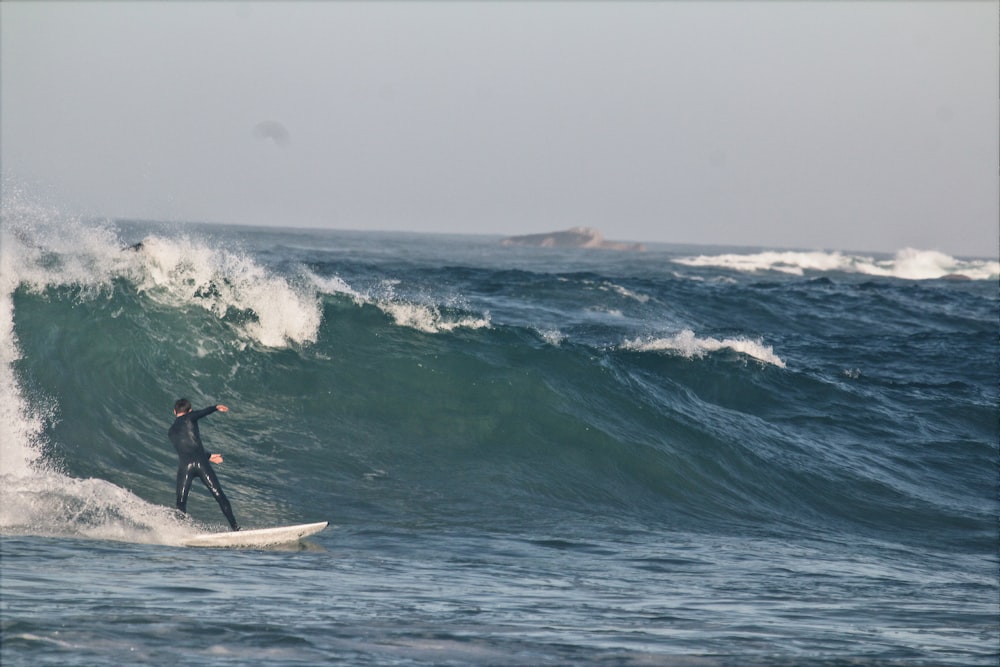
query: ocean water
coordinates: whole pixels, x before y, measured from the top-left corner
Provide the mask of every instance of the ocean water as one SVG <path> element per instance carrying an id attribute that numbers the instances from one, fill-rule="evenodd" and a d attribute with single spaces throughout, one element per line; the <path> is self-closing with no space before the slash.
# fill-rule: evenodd
<path id="1" fill-rule="evenodd" d="M 0 660 L 5 665 L 179 664 L 582 665 L 995 665 L 1000 657 L 998 566 L 998 263 L 911 249 L 891 255 L 655 245 L 642 252 L 504 247 L 498 237 L 371 233 L 81 220 L 13 198 L 5 201 L 0 254 Z M 184 520 L 172 511 L 175 456 L 166 437 L 173 401 L 185 395 L 198 407 L 224 402 L 231 409 L 201 421 L 205 447 L 226 457 L 216 469 L 240 523 L 247 528 L 330 519 L 332 527 L 292 549 L 200 550 L 177 546 L 187 535 L 226 527 L 216 503 L 196 481 Z"/>

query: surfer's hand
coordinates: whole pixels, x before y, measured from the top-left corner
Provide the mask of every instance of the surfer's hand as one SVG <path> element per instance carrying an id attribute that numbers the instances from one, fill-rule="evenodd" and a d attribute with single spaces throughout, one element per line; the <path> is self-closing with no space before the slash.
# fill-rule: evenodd
<path id="1" fill-rule="evenodd" d="M 214 453 L 209 456 L 209 462 L 218 464 L 223 463 L 224 460 L 222 454 Z"/>
<path id="2" fill-rule="evenodd" d="M 223 412 L 228 412 L 229 408 L 227 406 L 223 405 L 217 405 L 216 407 L 218 411 Z"/>

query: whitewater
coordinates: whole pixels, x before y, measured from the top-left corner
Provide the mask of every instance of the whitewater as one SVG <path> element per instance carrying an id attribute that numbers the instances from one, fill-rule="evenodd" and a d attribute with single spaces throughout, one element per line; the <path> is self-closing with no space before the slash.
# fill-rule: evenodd
<path id="1" fill-rule="evenodd" d="M 0 660 L 3 665 L 181 664 L 618 665 L 995 665 L 1000 657 L 998 561 L 998 261 L 909 248 L 890 254 L 646 244 L 646 251 L 505 247 L 499 237 L 339 231 L 82 219 L 13 196 L 5 198 L 0 239 Z M 185 518 L 172 509 L 176 458 L 166 437 L 174 399 L 184 396 L 200 407 L 223 402 L 231 409 L 202 420 L 205 446 L 226 456 L 215 469 L 243 527 L 331 520 L 331 528 L 291 549 L 195 550 L 179 546 L 189 536 L 226 527 L 214 501 L 196 481 Z"/>

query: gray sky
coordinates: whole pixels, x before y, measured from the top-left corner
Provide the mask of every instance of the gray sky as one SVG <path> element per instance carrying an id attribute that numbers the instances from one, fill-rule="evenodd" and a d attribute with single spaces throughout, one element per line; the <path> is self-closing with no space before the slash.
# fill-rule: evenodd
<path id="1" fill-rule="evenodd" d="M 916 247 L 960 255 L 997 256 L 1000 207 L 998 1 L 974 2 L 476 2 L 472 3 L 0 2 L 0 157 L 5 175 L 48 194 L 75 213 L 114 217 L 381 230 L 521 234 L 584 225 L 600 228 L 608 239 L 879 251 Z"/>

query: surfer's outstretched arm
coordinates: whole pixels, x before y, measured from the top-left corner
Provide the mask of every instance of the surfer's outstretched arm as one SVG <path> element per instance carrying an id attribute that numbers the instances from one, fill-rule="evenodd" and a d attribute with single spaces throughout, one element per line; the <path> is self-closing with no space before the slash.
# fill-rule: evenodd
<path id="1" fill-rule="evenodd" d="M 214 453 L 209 456 L 209 461 L 216 464 L 223 463 L 224 460 L 222 455 L 218 453 Z M 224 413 L 229 411 L 229 407 L 220 404 L 215 406 L 217 411 Z"/>

